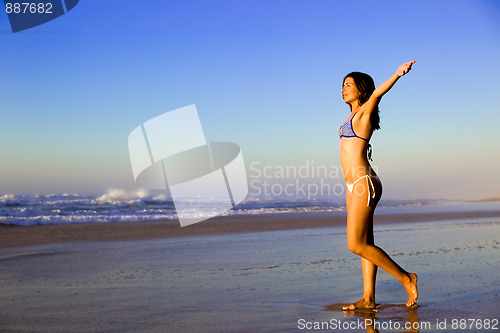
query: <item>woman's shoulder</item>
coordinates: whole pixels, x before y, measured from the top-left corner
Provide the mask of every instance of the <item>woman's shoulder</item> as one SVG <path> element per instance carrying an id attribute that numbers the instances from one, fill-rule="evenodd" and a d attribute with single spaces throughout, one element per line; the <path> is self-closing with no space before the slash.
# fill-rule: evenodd
<path id="1" fill-rule="evenodd" d="M 356 113 L 355 117 L 359 119 L 357 120 L 365 120 L 369 121 L 371 114 L 373 110 L 371 110 L 368 108 L 363 108 L 364 104 Z"/>
<path id="2" fill-rule="evenodd" d="M 353 127 L 356 132 L 357 133 L 363 137 L 368 138 L 366 137 L 371 137 L 372 129 L 372 125 L 371 116 L 372 112 L 367 110 L 362 107 L 356 113 L 354 118 L 356 118 L 353 123 Z"/>

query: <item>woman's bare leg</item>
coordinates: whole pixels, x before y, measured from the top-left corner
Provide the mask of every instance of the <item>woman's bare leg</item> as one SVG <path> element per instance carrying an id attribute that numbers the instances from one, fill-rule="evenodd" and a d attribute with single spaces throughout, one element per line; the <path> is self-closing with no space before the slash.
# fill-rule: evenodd
<path id="1" fill-rule="evenodd" d="M 377 269 L 378 267 L 366 259 L 361 257 L 362 270 L 363 276 L 363 294 L 362 299 L 358 301 L 343 308 L 343 310 L 354 310 L 360 308 L 375 308 L 376 305 L 375 300 L 375 290 Z M 374 244 L 373 225 L 373 213 L 370 220 L 370 225 L 369 229 L 367 242 L 370 244 Z M 350 196 L 347 196 L 347 207 L 349 202 Z"/>
<path id="2" fill-rule="evenodd" d="M 375 298 L 375 289 L 377 269 L 378 267 L 369 261 L 364 258 L 361 258 L 363 277 L 363 294 L 362 298 L 358 301 L 343 308 L 344 311 L 366 308 L 370 309 L 376 307 Z"/>
<path id="3" fill-rule="evenodd" d="M 409 296 L 407 307 L 411 306 L 415 303 L 418 296 L 417 285 L 417 276 L 404 270 L 381 249 L 368 240 L 373 232 L 373 214 L 376 204 L 380 198 L 382 189 L 381 185 L 377 180 L 373 179 L 373 184 L 375 188 L 376 198 L 374 198 L 371 206 L 366 206 L 370 185 L 366 182 L 360 181 L 355 185 L 352 193 L 347 195 L 349 198 L 347 224 L 347 241 L 350 250 L 373 264 L 385 270 L 399 280 L 405 288 Z"/>

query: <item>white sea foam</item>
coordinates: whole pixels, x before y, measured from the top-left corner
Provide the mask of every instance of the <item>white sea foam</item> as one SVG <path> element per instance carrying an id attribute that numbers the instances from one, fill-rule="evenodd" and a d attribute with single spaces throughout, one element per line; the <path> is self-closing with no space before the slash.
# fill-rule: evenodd
<path id="1" fill-rule="evenodd" d="M 140 189 L 133 191 L 128 191 L 121 189 L 116 189 L 112 188 L 108 189 L 106 193 L 96 198 L 96 200 L 102 203 L 111 203 L 115 204 L 117 203 L 124 202 L 137 201 L 146 197 L 148 197 L 149 193 L 146 189 Z"/>
<path id="2" fill-rule="evenodd" d="M 140 189 L 130 191 L 113 188 L 100 195 L 58 194 L 26 196 L 22 195 L 6 194 L 0 196 L 0 224 L 9 225 L 63 224 L 72 223 L 101 222 L 153 221 L 162 220 L 176 220 L 175 206 L 170 197 L 165 193 L 156 192 Z M 344 202 L 293 200 L 288 198 L 262 197 L 250 198 L 222 215 L 256 215 L 307 212 L 329 213 L 333 214 L 345 213 L 345 206 Z M 399 201 L 381 201 L 377 210 L 382 213 L 399 212 L 406 212 L 442 209 L 457 209 L 445 201 L 434 201 L 422 200 L 406 201 Z M 215 208 L 218 201 L 192 197 L 182 199 L 192 208 L 189 214 L 191 218 L 205 216 Z"/>
<path id="3" fill-rule="evenodd" d="M 16 205 L 20 204 L 20 201 L 12 194 L 6 194 L 0 197 L 0 205 L 5 206 L 9 206 Z"/>

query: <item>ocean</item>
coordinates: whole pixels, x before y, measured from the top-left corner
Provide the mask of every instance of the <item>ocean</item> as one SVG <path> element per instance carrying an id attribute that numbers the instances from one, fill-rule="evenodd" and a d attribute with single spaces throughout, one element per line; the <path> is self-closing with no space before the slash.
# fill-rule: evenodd
<path id="1" fill-rule="evenodd" d="M 177 220 L 174 202 L 164 194 L 152 194 L 145 190 L 129 191 L 117 189 L 111 189 L 100 195 L 61 194 L 39 195 L 34 196 L 6 194 L 0 196 L 0 225 L 13 225 L 26 226 L 52 224 L 87 223 L 92 222 L 129 222 L 144 221 Z M 307 200 L 269 197 L 267 198 L 247 198 L 244 202 L 221 215 L 252 215 L 312 212 L 334 214 L 345 214 L 346 210 L 344 201 L 337 202 L 325 200 Z M 500 202 L 463 202 L 451 200 L 386 200 L 382 199 L 377 208 L 377 213 L 414 213 L 437 212 L 500 210 Z M 213 205 L 206 205 L 203 201 L 193 198 L 188 200 L 193 206 L 193 217 L 213 208 Z"/>

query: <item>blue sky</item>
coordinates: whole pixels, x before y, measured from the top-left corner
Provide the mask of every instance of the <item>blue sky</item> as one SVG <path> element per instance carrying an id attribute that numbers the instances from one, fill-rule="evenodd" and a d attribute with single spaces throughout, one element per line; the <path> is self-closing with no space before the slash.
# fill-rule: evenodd
<path id="1" fill-rule="evenodd" d="M 495 1 L 175 1 L 82 0 L 72 11 L 43 25 L 13 34 L 6 15 L 0 15 L 0 31 L 2 68 L 0 83 L 0 194 L 101 193 L 110 188 L 135 189 L 128 155 L 127 140 L 129 133 L 141 123 L 167 111 L 195 103 L 208 141 L 231 141 L 240 145 L 247 166 L 253 162 L 274 166 L 301 165 L 313 160 L 316 165 L 340 166 L 338 128 L 348 116 L 349 109 L 342 101 L 340 92 L 342 77 L 353 70 L 368 72 L 378 85 L 392 75 L 401 63 L 414 59 L 416 63 L 411 73 L 400 80 L 380 103 L 382 129 L 373 135 L 374 162 L 384 183 L 384 198 L 483 198 L 499 196 L 500 180 L 499 130 L 500 112 L 496 99 L 499 93 L 500 3 Z"/>

